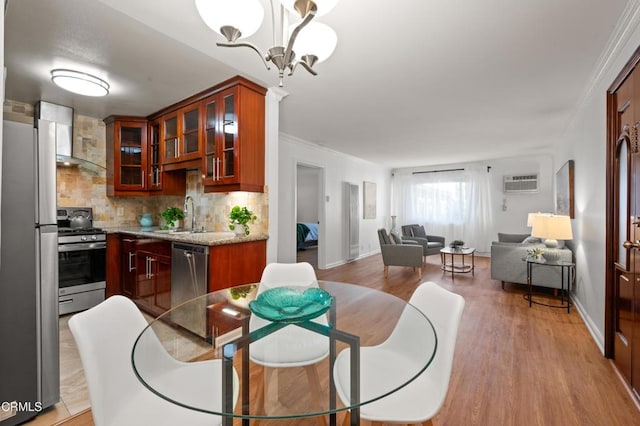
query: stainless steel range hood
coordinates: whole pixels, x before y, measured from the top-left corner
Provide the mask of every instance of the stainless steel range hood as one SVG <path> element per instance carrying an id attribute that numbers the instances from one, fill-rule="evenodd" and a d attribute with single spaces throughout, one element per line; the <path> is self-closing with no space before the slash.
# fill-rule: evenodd
<path id="1" fill-rule="evenodd" d="M 56 154 L 57 164 L 61 166 L 75 166 L 84 168 L 95 173 L 105 169 L 104 167 L 84 159 L 79 158 L 73 155 L 73 109 L 69 107 L 55 104 L 43 101 L 39 101 L 35 106 L 35 112 L 34 127 L 39 128 L 39 121 L 44 120 L 56 123 L 55 129 L 56 133 L 55 137 L 56 143 Z"/>

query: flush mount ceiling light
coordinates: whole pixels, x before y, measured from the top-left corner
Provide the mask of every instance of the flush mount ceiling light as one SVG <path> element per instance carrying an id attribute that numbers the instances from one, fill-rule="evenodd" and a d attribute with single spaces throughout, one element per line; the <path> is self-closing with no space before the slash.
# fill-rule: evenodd
<path id="1" fill-rule="evenodd" d="M 67 69 L 55 69 L 51 71 L 51 79 L 57 86 L 74 93 L 87 96 L 104 96 L 108 94 L 110 86 L 107 82 L 99 78 L 89 74 Z"/>
<path id="2" fill-rule="evenodd" d="M 238 40 L 252 35 L 259 29 L 264 17 L 264 9 L 259 0 L 195 0 L 196 7 L 204 22 L 213 30 L 227 39 L 226 43 L 215 43 L 219 47 L 247 47 L 258 53 L 267 69 L 271 69 L 269 62 L 277 67 L 279 74 L 279 84 L 282 88 L 285 69 L 290 77 L 299 64 L 314 76 L 318 74 L 313 68 L 314 64 L 324 61 L 334 52 L 337 42 L 337 34 L 328 26 L 317 22 L 309 23 L 315 18 L 323 15 L 328 12 L 337 4 L 338 0 L 271 0 L 271 9 L 273 33 L 273 46 L 264 54 L 253 44 L 246 42 L 238 42 Z M 289 17 L 302 19 L 299 23 L 288 26 Z M 297 60 L 294 49 L 302 56 Z"/>

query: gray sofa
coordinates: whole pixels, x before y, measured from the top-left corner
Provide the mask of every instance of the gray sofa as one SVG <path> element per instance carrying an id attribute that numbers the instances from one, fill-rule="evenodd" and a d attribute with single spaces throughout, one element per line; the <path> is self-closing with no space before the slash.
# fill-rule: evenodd
<path id="1" fill-rule="evenodd" d="M 548 250 L 542 242 L 532 243 L 523 243 L 524 240 L 531 236 L 527 234 L 507 234 L 499 233 L 497 242 L 493 242 L 491 248 L 491 279 L 501 281 L 503 290 L 506 282 L 523 284 L 527 284 L 526 262 L 522 260 L 527 257 L 527 250 L 533 248 L 539 247 L 546 251 Z M 533 279 L 532 284 L 538 286 L 557 289 L 561 288 L 561 268 L 533 265 L 532 275 Z M 559 260 L 572 261 L 572 251 L 567 248 L 557 248 Z"/>

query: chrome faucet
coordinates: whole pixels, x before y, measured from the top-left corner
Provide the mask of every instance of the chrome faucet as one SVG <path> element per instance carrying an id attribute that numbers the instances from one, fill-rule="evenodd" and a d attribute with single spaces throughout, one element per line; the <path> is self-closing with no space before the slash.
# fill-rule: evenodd
<path id="1" fill-rule="evenodd" d="M 191 200 L 192 210 L 191 231 L 192 232 L 197 232 L 197 219 L 196 215 L 195 204 L 193 199 L 191 196 L 187 195 L 185 198 L 184 203 L 183 210 L 186 216 L 188 213 L 188 201 Z"/>

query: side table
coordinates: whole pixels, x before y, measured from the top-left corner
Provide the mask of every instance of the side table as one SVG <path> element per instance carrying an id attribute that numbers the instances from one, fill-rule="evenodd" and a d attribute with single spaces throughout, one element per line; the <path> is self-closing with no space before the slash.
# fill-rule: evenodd
<path id="1" fill-rule="evenodd" d="M 529 301 L 529 305 L 531 308 L 532 303 L 555 308 L 567 308 L 567 312 L 570 313 L 570 309 L 572 305 L 569 294 L 571 285 L 575 280 L 575 263 L 561 260 L 555 260 L 537 259 L 529 257 L 522 259 L 527 262 L 527 295 L 524 297 Z M 560 305 L 552 305 L 534 301 L 532 296 L 533 268 L 534 265 L 539 266 L 560 268 L 561 272 Z M 566 305 L 565 302 L 565 295 L 566 297 Z"/>
<path id="2" fill-rule="evenodd" d="M 440 250 L 441 258 L 441 269 L 445 272 L 451 272 L 452 278 L 454 280 L 454 273 L 466 273 L 471 272 L 474 276 L 475 263 L 474 256 L 475 248 L 462 248 L 456 249 L 449 247 L 447 247 Z M 455 254 L 461 256 L 462 263 L 457 265 L 454 261 Z M 469 255 L 471 256 L 471 264 L 465 264 L 465 256 Z M 446 255 L 450 255 L 451 262 L 447 264 L 446 259 Z"/>

